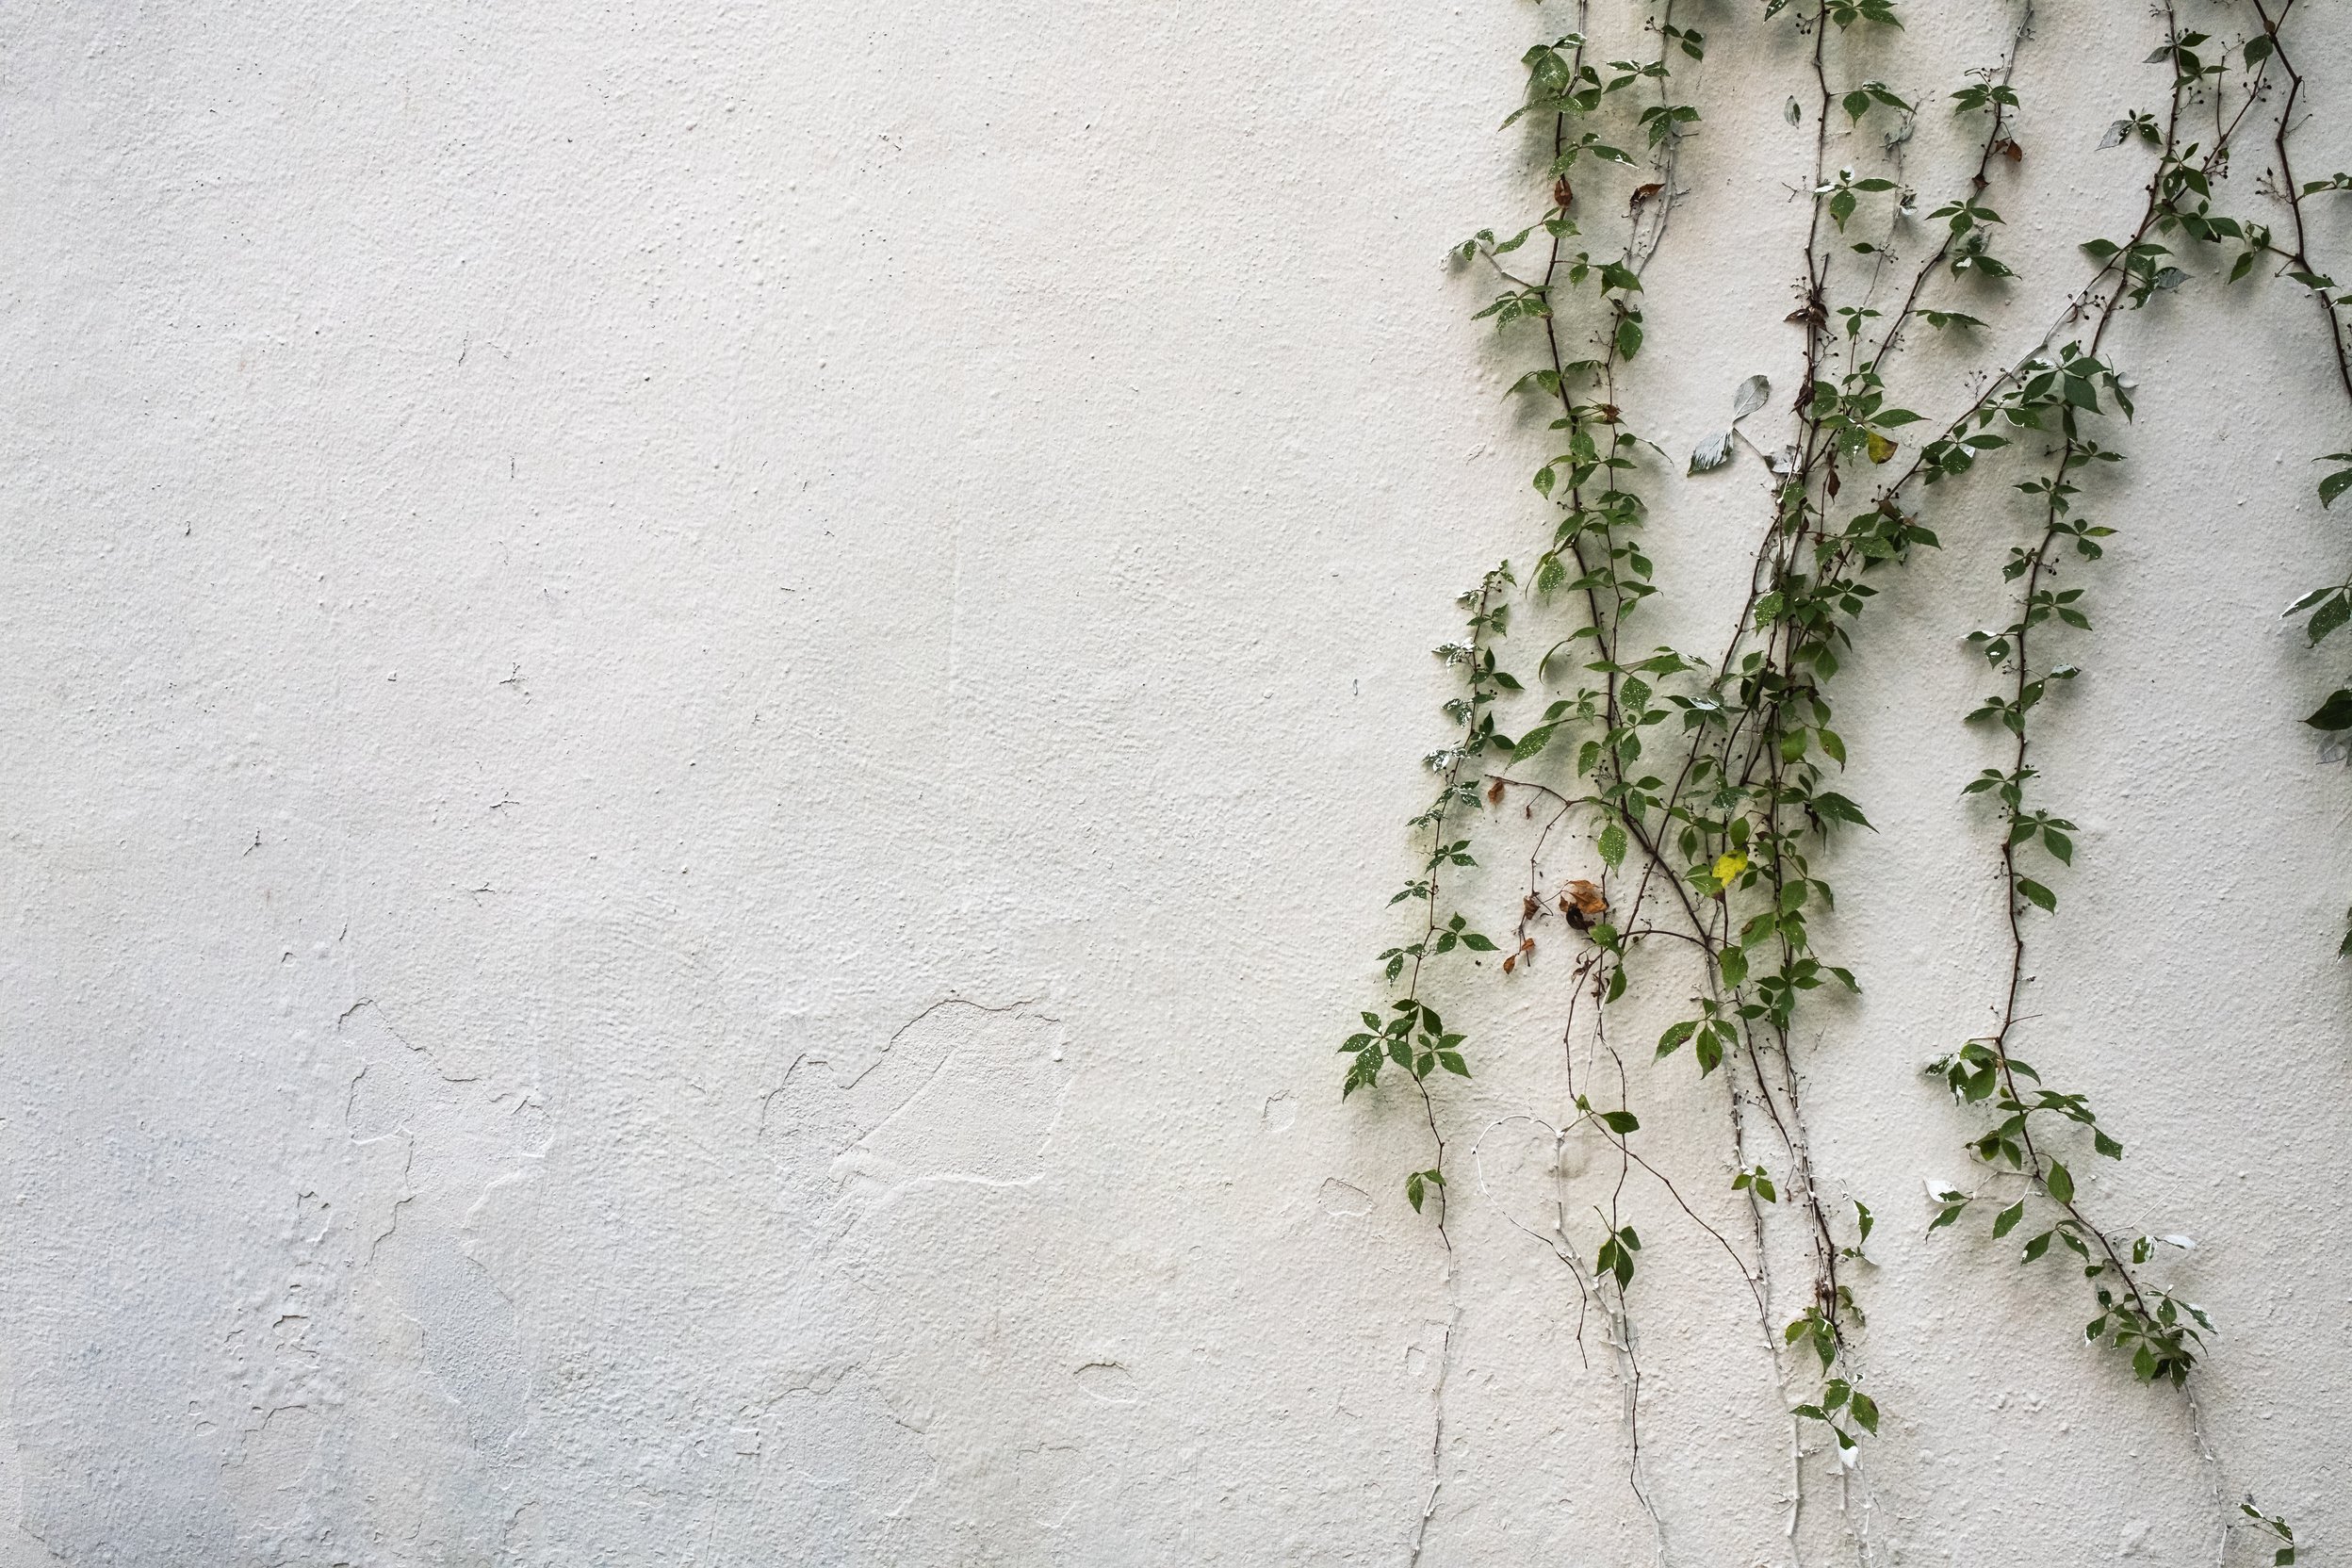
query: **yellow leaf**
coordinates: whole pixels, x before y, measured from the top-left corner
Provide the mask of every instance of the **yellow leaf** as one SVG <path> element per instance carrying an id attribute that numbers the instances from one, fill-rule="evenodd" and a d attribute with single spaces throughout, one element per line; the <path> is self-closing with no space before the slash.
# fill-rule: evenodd
<path id="1" fill-rule="evenodd" d="M 1749 861 L 1745 852 L 1735 851 L 1719 857 L 1712 869 L 1715 879 L 1720 885 L 1728 886 L 1747 868 Z"/>
<path id="2" fill-rule="evenodd" d="M 1897 444 L 1877 432 L 1869 432 L 1867 435 L 1867 448 L 1870 463 L 1882 466 L 1892 457 L 1897 449 Z"/>

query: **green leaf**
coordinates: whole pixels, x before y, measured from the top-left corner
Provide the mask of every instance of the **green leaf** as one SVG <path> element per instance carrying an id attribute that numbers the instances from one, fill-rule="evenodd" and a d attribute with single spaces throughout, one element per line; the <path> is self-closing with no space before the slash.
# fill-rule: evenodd
<path id="1" fill-rule="evenodd" d="M 2050 1164 L 2045 1178 L 2045 1184 L 2053 1199 L 2062 1203 L 2071 1204 L 2075 1194 L 2074 1183 L 2070 1173 L 2063 1164 L 2053 1160 Z"/>
<path id="2" fill-rule="evenodd" d="M 2324 507 L 2328 505 L 2348 487 L 2352 487 L 2352 467 L 2331 473 L 2324 477 L 2319 483 L 2318 492 Z"/>
<path id="3" fill-rule="evenodd" d="M 1995 1240 L 2003 1237 L 2020 1222 L 2024 1212 L 2024 1204 L 2022 1200 L 2001 1211 L 1994 1221 L 1992 1232 Z"/>
<path id="4" fill-rule="evenodd" d="M 1815 811 L 1825 820 L 1848 823 L 1875 831 L 1859 807 L 1843 795 L 1829 791 L 1815 794 L 1811 803 Z"/>
<path id="5" fill-rule="evenodd" d="M 1879 1423 L 1879 1412 L 1873 1399 L 1868 1395 L 1857 1392 L 1851 1396 L 1851 1412 L 1854 1421 L 1866 1430 L 1876 1436 Z"/>
<path id="6" fill-rule="evenodd" d="M 2340 688 L 2329 695 L 2322 705 L 2303 722 L 2311 727 L 2325 731 L 2340 731 L 2352 727 L 2352 688 Z"/>
<path id="7" fill-rule="evenodd" d="M 2043 885 L 2030 878 L 2018 877 L 2017 881 L 2017 890 L 2022 896 L 2046 911 L 2054 912 L 2056 900 L 2053 892 Z M 2352 718 L 2347 718 L 2346 724 L 2352 724 Z"/>
<path id="8" fill-rule="evenodd" d="M 1729 1022 L 1718 1021 L 1697 1037 L 1695 1054 L 1705 1077 L 1720 1067 L 1727 1045 L 1736 1044 L 1736 1036 Z"/>
<path id="9" fill-rule="evenodd" d="M 1600 856 L 1612 870 L 1622 863 L 1627 849 L 1628 838 L 1622 825 L 1613 822 L 1606 826 L 1599 836 L 1597 845 Z"/>
<path id="10" fill-rule="evenodd" d="M 1622 1135 L 1631 1134 L 1639 1129 L 1640 1123 L 1636 1116 L 1628 1111 L 1617 1110 L 1597 1113 L 1599 1119 L 1613 1132 Z"/>
<path id="11" fill-rule="evenodd" d="M 1518 741 L 1511 752 L 1511 760 L 1516 761 L 1525 760 L 1542 752 L 1545 747 L 1557 728 L 1556 725 L 1546 724 L 1530 730 Z"/>
<path id="12" fill-rule="evenodd" d="M 2309 645 L 2314 645 L 2352 618 L 2352 594 L 2339 594 L 2320 606 L 2309 624 L 2307 633 Z"/>
<path id="13" fill-rule="evenodd" d="M 1698 1027 L 1696 1021 L 1684 1021 L 1670 1026 L 1660 1037 L 1657 1050 L 1657 1055 L 1661 1058 L 1671 1054 L 1690 1039 Z"/>
<path id="14" fill-rule="evenodd" d="M 1629 361 L 1638 355 L 1643 337 L 1643 330 L 1640 319 L 1637 316 L 1629 314 L 1619 319 L 1614 339 L 1616 351 L 1622 359 Z"/>

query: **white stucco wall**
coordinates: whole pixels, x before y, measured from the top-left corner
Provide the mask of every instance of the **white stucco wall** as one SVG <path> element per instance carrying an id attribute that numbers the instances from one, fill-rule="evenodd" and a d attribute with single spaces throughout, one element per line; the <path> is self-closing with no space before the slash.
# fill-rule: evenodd
<path id="1" fill-rule="evenodd" d="M 5 1564 L 1404 1563 L 1426 1505 L 1429 1565 L 1650 1561 L 1609 1358 L 1578 1359 L 1568 1282 L 1509 1221 L 1524 1198 L 1490 1143 L 1489 1191 L 1457 1183 L 1455 1279 L 1399 1188 L 1422 1149 L 1397 1101 L 1339 1104 L 1334 1044 L 1375 984 L 1442 695 L 1452 593 L 1546 527 L 1500 391 L 1516 371 L 1442 250 L 1527 201 L 1501 119 L 1542 19 L 1517 4 L 82 4 L 20 5 L 0 22 L 0 1527 Z M 2178 1399 L 2080 1344 L 2080 1287 L 1965 1228 L 1926 1241 L 1923 1179 L 1959 1177 L 1968 1126 L 1917 1068 L 1984 1024 L 2001 949 L 1985 826 L 1956 792 L 1987 751 L 1958 721 L 1984 678 L 1958 638 L 2001 612 L 1997 561 L 2027 525 L 1996 475 L 1937 505 L 1944 541 L 1875 612 L 1847 687 L 1848 786 L 1881 828 L 1839 846 L 1834 948 L 1870 989 L 1820 1014 L 1806 1059 L 1823 1178 L 1880 1214 L 1866 1356 L 1888 1417 L 1854 1485 L 1812 1484 L 1813 1561 L 1853 1560 L 1852 1525 L 1885 1563 L 2212 1562 L 2216 1484 L 2289 1512 L 2328 1560 L 2352 1537 L 2352 1244 L 2344 1226 L 2347 972 L 2329 956 L 2352 886 L 2352 780 L 2297 723 L 2343 662 L 2305 653 L 2278 609 L 2352 558 L 2307 459 L 2349 443 L 2295 291 L 2197 285 L 2118 330 L 2141 404 L 2084 679 L 2052 708 L 2043 771 L 2083 833 L 2065 918 L 2035 951 L 2034 1062 L 2094 1096 L 2132 1152 L 2089 1189 L 2116 1224 L 2198 1237 L 2175 1277 L 2222 1327 L 2200 1393 L 2216 1478 Z M 1788 294 L 1810 130 L 1780 120 L 1788 50 L 1727 3 L 1692 17 L 1716 34 L 1628 414 L 1676 455 L 1716 428 L 1741 375 L 1794 380 Z M 1784 1562 L 1788 1437 L 1736 1279 L 1649 1194 L 1638 1308 L 1647 1474 L 1675 1564 Z M 2138 8 L 2055 0 L 2019 74 L 2028 156 L 2002 187 L 2021 283 L 2001 330 L 2027 343 L 2144 165 L 2089 150 L 2109 119 L 2155 99 L 2149 29 Z M 1661 640 L 1720 636 L 1763 507 L 1753 459 L 1725 475 L 1657 478 Z M 1544 974 L 1448 996 L 1484 1051 L 1446 1114 L 1463 1135 L 1559 1097 Z M 1721 1098 L 1680 1065 L 1641 1073 L 1654 1148 L 1727 1213 Z M 1995 53 L 2007 8 L 1919 6 L 1883 74 L 1936 96 Z M 2352 28 L 2328 15 L 2308 34 L 2313 173 L 2352 156 Z M 1432 1395 L 1458 1309 L 1436 1453 Z M 1921 183 L 1950 135 L 1924 118 Z"/>

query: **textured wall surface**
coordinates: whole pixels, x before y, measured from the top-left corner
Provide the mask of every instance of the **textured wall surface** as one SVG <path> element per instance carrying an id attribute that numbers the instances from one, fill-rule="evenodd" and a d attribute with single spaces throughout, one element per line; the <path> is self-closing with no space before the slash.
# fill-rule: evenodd
<path id="1" fill-rule="evenodd" d="M 1423 1145 L 1394 1093 L 1340 1105 L 1333 1045 L 1376 985 L 1443 696 L 1452 593 L 1547 529 L 1502 390 L 1527 361 L 1482 326 L 1444 247 L 1526 208 L 1516 56 L 1549 23 L 1524 5 L 983 0 L 972 5 L 28 0 L 0 18 L 0 1564 L 1364 1563 L 1429 1565 L 1648 1562 L 1618 1379 L 1556 1261 L 1512 1224 L 1544 1197 L 1510 1117 L 1558 1113 L 1556 973 L 1457 984 L 1482 1070 L 1444 1102 L 1461 1147 L 1454 1274 L 1400 1189 Z M 2132 1155 L 2085 1177 L 2116 1226 L 2195 1235 L 2171 1276 L 2221 1324 L 2199 1390 L 2210 1463 L 2180 1400 L 2081 1344 L 2081 1288 L 1965 1226 L 1925 1240 L 1924 1180 L 1959 1178 L 1970 1124 L 1917 1070 L 1985 1024 L 2003 952 L 1986 825 L 1956 791 L 1991 756 L 1959 719 L 1984 681 L 1960 636 L 2001 614 L 1998 562 L 2030 524 L 2001 475 L 1937 502 L 1945 545 L 1892 587 L 1846 678 L 1847 784 L 1881 830 L 1840 842 L 1832 949 L 1869 988 L 1805 1042 L 1823 1179 L 1879 1211 L 1866 1358 L 1888 1417 L 1856 1476 L 1807 1475 L 1807 1560 L 1935 1563 L 2213 1562 L 2217 1496 L 2255 1489 L 2327 1550 L 2352 1541 L 2347 972 L 2329 956 L 2352 886 L 2352 780 L 2295 721 L 2335 681 L 2277 612 L 2352 557 L 2308 459 L 2347 443 L 2302 297 L 2282 283 L 2222 291 L 2196 279 L 2117 330 L 2114 348 L 2142 387 L 2084 678 L 2053 705 L 2042 767 L 2083 847 L 2037 950 L 2030 1057 L 2095 1098 Z M 1628 416 L 1659 441 L 1657 638 L 1714 645 L 1765 507 L 1761 466 L 1680 477 L 1742 376 L 1794 383 L 1790 300 L 1811 133 L 1780 114 L 1799 60 L 1745 0 L 1692 11 L 1715 35 Z M 1735 1275 L 1653 1192 L 1640 1194 L 1643 1461 L 1672 1563 L 1786 1562 L 1789 1432 Z M 2146 155 L 2091 151 L 2109 120 L 2161 95 L 2142 8 L 2064 0 L 2020 63 L 2025 161 L 1998 176 L 2018 284 L 1982 300 L 1987 361 L 2030 344 L 2081 270 L 2075 241 L 2129 223 Z M 1654 1151 L 1728 1217 L 1722 1095 L 1679 1065 L 1641 1075 Z M 1872 73 L 1936 98 L 2000 50 L 2007 6 L 1921 6 Z M 2314 173 L 2352 155 L 2352 30 L 2331 13 L 2310 34 Z M 1947 187 L 1958 133 L 1931 108 L 1912 155 L 1924 188 Z M 1958 361 L 1905 361 L 1931 414 L 1954 405 Z M 1497 924 L 1517 896 L 1502 874 L 1465 892 Z M 2226 200 L 2259 206 L 2250 154 Z"/>

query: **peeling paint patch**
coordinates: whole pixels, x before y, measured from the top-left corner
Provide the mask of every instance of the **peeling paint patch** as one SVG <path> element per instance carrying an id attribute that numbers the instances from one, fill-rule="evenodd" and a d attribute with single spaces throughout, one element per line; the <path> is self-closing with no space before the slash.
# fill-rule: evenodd
<path id="1" fill-rule="evenodd" d="M 1135 1379 L 1126 1367 L 1117 1362 L 1090 1362 L 1076 1368 L 1074 1375 L 1081 1389 L 1090 1396 L 1105 1404 L 1122 1405 L 1135 1403 L 1139 1396 Z"/>
<path id="2" fill-rule="evenodd" d="M 1340 1217 L 1360 1217 L 1369 1214 L 1373 1206 L 1372 1197 L 1360 1188 L 1336 1177 L 1325 1179 L 1318 1192 L 1317 1201 L 1326 1213 Z"/>

